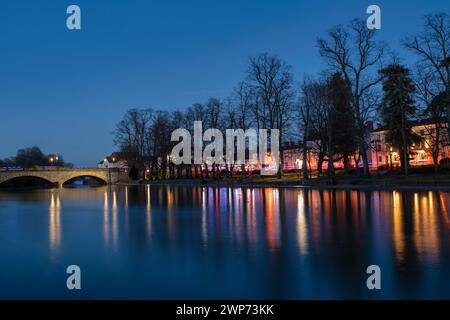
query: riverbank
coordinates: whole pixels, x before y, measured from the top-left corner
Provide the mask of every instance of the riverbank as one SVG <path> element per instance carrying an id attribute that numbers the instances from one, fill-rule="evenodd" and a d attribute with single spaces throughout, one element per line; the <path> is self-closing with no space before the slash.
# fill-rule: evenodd
<path id="1" fill-rule="evenodd" d="M 296 174 L 286 174 L 280 179 L 273 177 L 256 176 L 250 177 L 238 177 L 218 179 L 186 179 L 164 180 L 156 180 L 145 182 L 124 182 L 119 184 L 124 185 L 140 185 L 144 184 L 157 185 L 182 186 L 200 186 L 223 187 L 243 187 L 252 188 L 275 187 L 283 187 L 296 188 L 294 187 L 321 189 L 348 189 L 385 190 L 450 190 L 450 175 L 428 175 L 421 174 L 405 176 L 399 175 L 387 175 L 379 177 L 375 175 L 367 177 L 359 177 L 348 175 L 342 175 L 337 177 L 335 186 L 330 184 L 327 176 L 323 176 L 311 179 L 303 179 Z"/>

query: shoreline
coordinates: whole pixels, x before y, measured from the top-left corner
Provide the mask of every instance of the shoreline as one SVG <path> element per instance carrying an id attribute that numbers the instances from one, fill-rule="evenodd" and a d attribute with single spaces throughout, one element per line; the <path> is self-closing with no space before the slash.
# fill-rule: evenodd
<path id="1" fill-rule="evenodd" d="M 333 185 L 329 185 L 321 183 L 310 183 L 304 184 L 300 181 L 278 182 L 243 182 L 217 181 L 211 180 L 204 183 L 199 180 L 187 180 L 183 181 L 171 180 L 158 180 L 160 181 L 142 182 L 124 182 L 118 183 L 115 185 L 124 186 L 159 186 L 190 187 L 217 187 L 240 188 L 289 188 L 329 190 L 418 190 L 423 191 L 428 190 L 432 191 L 443 190 L 450 190 L 450 184 L 388 184 L 384 183 L 372 184 L 352 184 L 344 183 Z"/>
<path id="2" fill-rule="evenodd" d="M 398 176 L 382 178 L 372 177 L 365 178 L 345 177 L 340 177 L 337 181 L 337 185 L 329 185 L 325 177 L 321 177 L 308 180 L 303 180 L 292 177 L 284 177 L 281 181 L 275 178 L 259 179 L 226 179 L 220 180 L 210 179 L 206 180 L 196 179 L 175 179 L 144 181 L 124 181 L 109 185 L 126 186 L 161 186 L 184 187 L 200 187 L 223 188 L 287 188 L 306 189 L 329 190 L 364 190 L 368 191 L 383 190 L 395 190 L 439 191 L 450 191 L 450 176 L 441 177 L 441 179 L 436 179 L 430 176 L 412 176 L 406 177 Z M 17 192 L 34 190 L 51 189 L 56 187 L 42 186 L 29 186 L 27 187 L 18 187 L 0 188 L 0 192 Z M 77 188 L 73 186 L 66 186 L 63 188 Z M 87 187 L 98 187 L 96 186 L 84 186 Z"/>

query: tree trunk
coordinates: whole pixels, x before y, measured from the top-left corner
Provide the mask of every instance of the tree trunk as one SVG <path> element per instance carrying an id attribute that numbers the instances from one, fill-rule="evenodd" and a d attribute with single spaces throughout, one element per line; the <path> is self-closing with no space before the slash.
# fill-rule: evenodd
<path id="1" fill-rule="evenodd" d="M 280 179 L 282 178 L 283 170 L 283 150 L 280 150 L 279 157 L 280 158 L 279 161 L 278 165 L 277 178 Z"/>
<path id="2" fill-rule="evenodd" d="M 403 161 L 405 173 L 406 177 L 408 174 L 409 159 L 408 146 L 406 133 L 405 120 L 405 115 L 403 109 L 402 112 L 402 133 L 403 157 Z"/>
<path id="3" fill-rule="evenodd" d="M 332 124 L 330 115 L 331 113 L 329 110 L 328 121 L 327 130 L 328 138 L 328 142 L 327 146 L 328 152 L 328 169 L 329 181 L 331 185 L 335 185 L 336 183 L 335 170 L 334 165 L 333 144 L 333 139 Z"/>
<path id="4" fill-rule="evenodd" d="M 205 172 L 206 178 L 209 178 L 209 174 L 208 165 L 205 161 L 204 163 L 205 167 Z"/>
<path id="5" fill-rule="evenodd" d="M 344 169 L 348 169 L 350 167 L 349 156 L 348 154 L 344 153 L 343 156 L 343 163 Z"/>
<path id="6" fill-rule="evenodd" d="M 324 158 L 324 153 L 323 149 L 319 151 L 318 160 L 317 166 L 318 174 L 322 174 L 322 169 Z"/>
<path id="7" fill-rule="evenodd" d="M 435 125 L 435 133 L 436 135 L 434 143 L 433 158 L 433 162 L 435 175 L 438 175 L 439 171 L 439 167 L 438 169 L 439 164 L 438 162 L 439 158 L 439 154 L 440 132 L 440 124 L 438 121 Z"/>
<path id="8" fill-rule="evenodd" d="M 367 155 L 367 151 L 364 147 L 362 151 L 361 149 L 361 153 L 363 164 L 363 172 L 364 176 L 368 176 L 369 174 L 369 164 Z"/>
<path id="9" fill-rule="evenodd" d="M 305 140 L 303 143 L 303 157 L 302 165 L 303 177 L 304 179 L 308 179 L 307 162 L 308 161 L 307 156 L 307 150 Z"/>
<path id="10" fill-rule="evenodd" d="M 355 166 L 356 174 L 359 179 L 360 176 L 360 165 L 359 167 L 360 161 L 360 154 L 355 152 L 354 157 Z"/>
<path id="11" fill-rule="evenodd" d="M 332 148 L 328 148 L 328 169 L 329 181 L 331 185 L 335 185 L 336 183 L 335 170 L 334 165 Z"/>
<path id="12" fill-rule="evenodd" d="M 446 96 L 447 112 L 447 129 L 448 141 L 450 141 L 450 84 L 448 84 L 446 92 Z"/>

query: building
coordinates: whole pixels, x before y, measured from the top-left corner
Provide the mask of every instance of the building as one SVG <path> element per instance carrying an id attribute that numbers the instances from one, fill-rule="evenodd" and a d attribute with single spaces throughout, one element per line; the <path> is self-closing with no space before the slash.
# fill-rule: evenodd
<path id="1" fill-rule="evenodd" d="M 300 143 L 295 143 L 289 142 L 285 144 L 284 143 L 282 148 L 283 160 L 283 170 L 293 170 L 302 169 L 303 165 L 303 156 L 302 152 L 303 148 Z M 320 141 L 307 141 L 307 166 L 309 170 L 317 170 L 321 164 L 323 170 L 326 170 L 328 166 L 327 155 L 323 153 L 323 148 Z M 334 168 L 344 168 L 344 160 L 334 161 Z M 355 165 L 352 155 L 348 160 L 348 162 L 350 167 L 354 167 Z M 320 155 L 322 152 L 322 159 L 320 159 Z"/>
<path id="2" fill-rule="evenodd" d="M 287 144 L 283 145 L 283 170 L 289 170 L 302 169 L 303 163 L 303 158 L 302 151 L 303 149 L 300 143 L 298 143 L 288 142 Z"/>
<path id="3" fill-rule="evenodd" d="M 370 131 L 368 135 L 370 147 L 368 151 L 369 164 L 371 168 L 384 167 L 398 167 L 401 165 L 399 152 L 385 141 L 388 133 L 388 129 L 381 127 L 374 130 L 371 123 L 367 124 Z M 411 130 L 420 138 L 420 142 L 410 146 L 410 166 L 418 166 L 433 165 L 433 160 L 432 153 L 436 136 L 436 130 L 435 125 L 429 119 L 415 123 Z M 303 162 L 302 148 L 301 144 L 289 142 L 283 145 L 283 170 L 301 169 Z M 321 145 L 320 141 L 309 141 L 307 144 L 307 166 L 309 170 L 317 170 L 320 165 L 319 155 L 321 152 Z M 448 141 L 447 124 L 443 118 L 440 128 L 439 161 L 450 158 L 450 146 Z M 343 161 L 337 161 L 333 164 L 335 168 L 344 168 Z M 350 167 L 355 167 L 355 161 L 353 155 L 348 159 Z M 322 169 L 326 170 L 328 166 L 326 158 L 322 160 Z M 359 165 L 362 166 L 362 160 Z"/>
<path id="4" fill-rule="evenodd" d="M 410 146 L 410 166 L 416 166 L 433 165 L 433 160 L 432 153 L 434 149 L 434 145 L 436 140 L 436 125 L 429 120 L 417 122 L 412 126 L 412 131 L 420 138 L 420 142 L 417 143 Z M 371 148 L 370 155 L 371 167 L 401 167 L 399 151 L 391 146 L 386 141 L 388 130 L 382 127 L 372 131 L 370 135 L 371 141 Z M 440 128 L 440 135 L 439 154 L 438 161 L 450 157 L 450 146 L 448 142 L 447 125 L 446 121 L 442 121 Z"/>
<path id="5" fill-rule="evenodd" d="M 124 169 L 128 169 L 129 165 L 124 154 L 119 152 L 115 152 L 108 156 L 106 157 L 98 163 L 98 168 L 108 169 L 117 168 Z"/>

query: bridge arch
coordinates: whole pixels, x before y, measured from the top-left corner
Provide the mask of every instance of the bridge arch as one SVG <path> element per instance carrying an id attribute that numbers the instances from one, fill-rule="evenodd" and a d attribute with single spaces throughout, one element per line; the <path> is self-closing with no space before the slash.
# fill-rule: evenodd
<path id="1" fill-rule="evenodd" d="M 53 169 L 41 168 L 39 169 L 8 171 L 0 171 L 0 185 L 3 183 L 19 177 L 33 177 L 45 180 L 52 184 L 57 184 L 60 186 L 69 181 L 81 177 L 90 177 L 107 184 L 111 183 L 115 183 L 119 180 L 120 172 L 106 169 L 90 168 L 61 168 Z"/>
<path id="2" fill-rule="evenodd" d="M 71 181 L 74 180 L 81 178 L 91 178 L 104 184 L 107 184 L 108 182 L 108 178 L 103 175 L 87 174 L 76 174 L 72 176 L 59 181 L 59 184 L 62 185 L 66 184 Z"/>
<path id="3" fill-rule="evenodd" d="M 12 175 L 0 180 L 0 186 L 10 183 L 14 183 L 15 181 L 20 182 L 20 180 L 30 179 L 34 179 L 36 181 L 41 181 L 49 185 L 54 185 L 57 183 L 56 182 L 42 176 L 33 174 L 28 174 L 30 175 Z"/>

